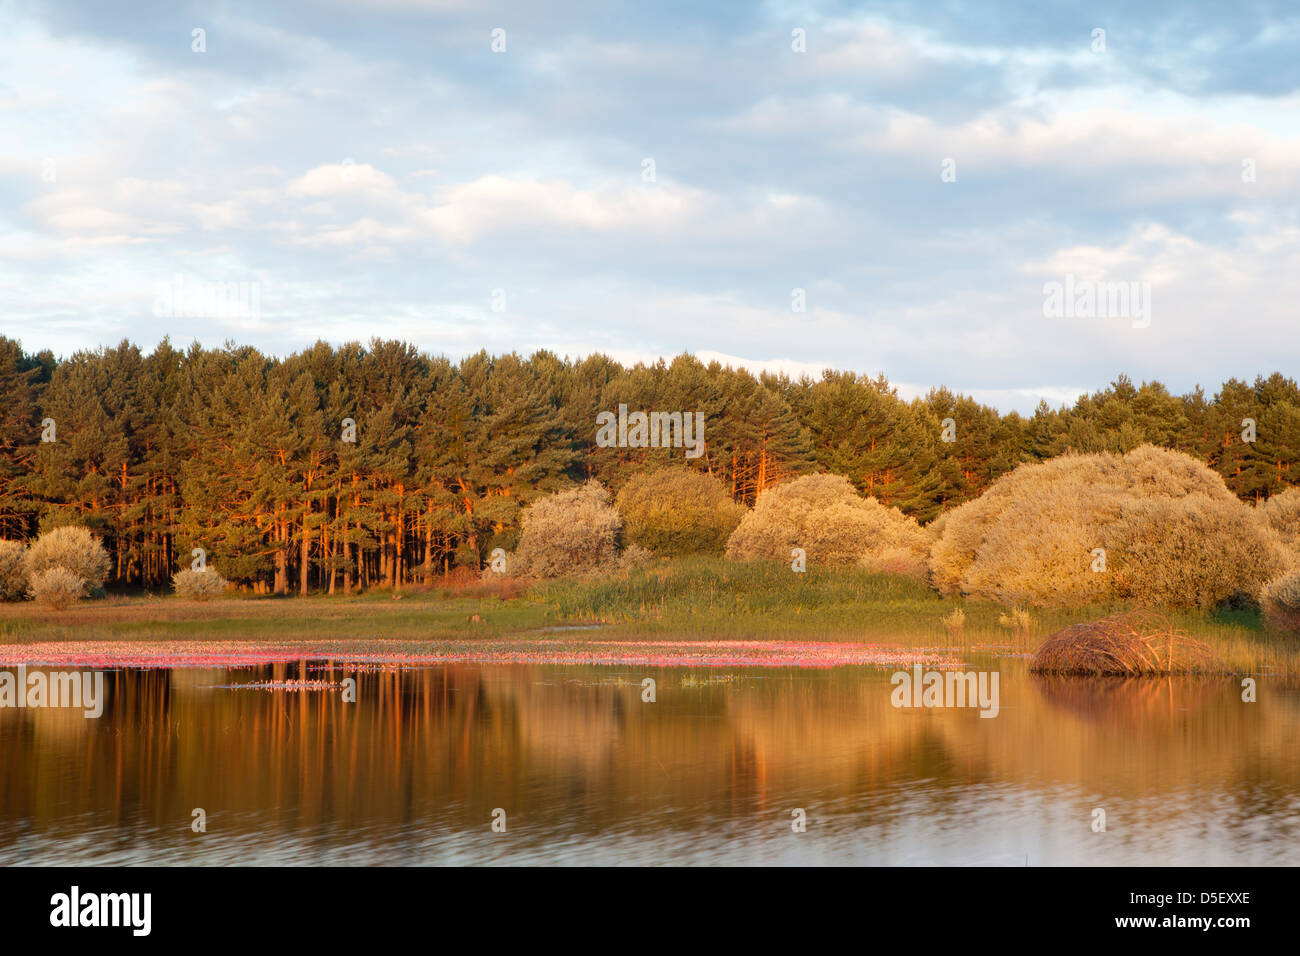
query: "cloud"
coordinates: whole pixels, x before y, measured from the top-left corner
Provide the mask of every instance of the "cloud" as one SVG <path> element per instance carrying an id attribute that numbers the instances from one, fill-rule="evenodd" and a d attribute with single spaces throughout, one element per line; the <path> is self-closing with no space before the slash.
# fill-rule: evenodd
<path id="1" fill-rule="evenodd" d="M 757 370 L 818 371 L 825 365 L 887 375 L 905 390 L 943 384 L 1019 408 L 1101 386 L 1122 371 L 1184 388 L 1300 363 L 1300 341 L 1289 333 L 1299 274 L 1296 194 L 1300 187 L 1300 44 L 1296 15 L 1268 4 L 1223 14 L 1210 4 L 1099 5 L 1082 20 L 1013 1 L 995 19 L 970 4 L 879 4 L 865 17 L 836 4 L 627 7 L 593 20 L 590 5 L 562 1 L 539 10 L 508 3 L 330 2 L 222 10 L 183 0 L 142 17 L 72 1 L 0 9 L 0 282 L 8 290 L 0 324 L 29 348 L 87 348 L 127 335 L 148 344 L 165 334 L 217 344 L 230 330 L 217 323 L 157 319 L 150 311 L 153 284 L 177 273 L 210 282 L 261 281 L 265 321 L 237 332 L 248 343 L 281 353 L 327 338 L 403 335 L 430 351 L 529 350 L 667 357 L 687 350 Z M 1100 281 L 1145 279 L 1154 285 L 1151 328 L 1043 320 L 1042 284 L 1066 272 Z M 207 54 L 191 53 L 188 31 L 201 22 L 209 30 Z M 488 30 L 507 28 L 509 52 L 493 54 Z M 1106 54 L 1089 50 L 1090 30 L 1107 26 Z M 794 27 L 807 30 L 807 53 L 790 49 Z M 492 289 L 506 290 L 509 310 L 491 312 Z M 943 159 L 956 160 L 957 181 L 941 181 Z M 806 312 L 792 312 L 793 290 L 803 290 Z"/>

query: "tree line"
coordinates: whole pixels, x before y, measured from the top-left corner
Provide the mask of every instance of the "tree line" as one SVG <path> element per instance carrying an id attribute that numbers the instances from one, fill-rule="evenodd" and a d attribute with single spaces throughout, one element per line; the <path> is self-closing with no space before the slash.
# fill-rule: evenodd
<path id="1" fill-rule="evenodd" d="M 28 355 L 17 341 L 0 336 L 0 538 L 26 540 L 49 528 L 78 523 L 100 535 L 112 559 L 111 583 L 159 588 L 200 549 L 225 577 L 260 592 L 344 591 L 379 584 L 395 585 L 458 566 L 479 568 L 494 548 L 513 549 L 523 507 L 539 497 L 594 477 L 616 492 L 636 471 L 673 464 L 707 472 L 722 481 L 734 501 L 751 505 L 762 491 L 794 475 L 826 470 L 847 477 L 858 490 L 925 522 L 980 493 L 1015 465 L 1068 452 L 1127 451 L 1148 442 L 1188 452 L 1215 468 L 1239 497 L 1257 502 L 1300 480 L 1300 387 L 1282 374 L 1224 383 L 1216 394 L 1173 394 L 1157 381 L 1135 386 L 1126 376 L 1069 407 L 1006 414 L 942 387 L 906 402 L 884 377 L 829 370 L 818 378 L 752 373 L 684 356 L 628 368 L 601 354 L 574 361 L 542 350 L 531 356 L 475 354 L 456 364 L 399 341 L 316 345 L 281 359 L 239 345 L 179 350 L 166 340 L 148 353 L 130 342 L 56 359 L 49 351 Z M 604 447 L 597 442 L 597 416 L 623 405 L 632 410 L 703 412 L 705 450 L 695 458 L 674 447 Z"/>

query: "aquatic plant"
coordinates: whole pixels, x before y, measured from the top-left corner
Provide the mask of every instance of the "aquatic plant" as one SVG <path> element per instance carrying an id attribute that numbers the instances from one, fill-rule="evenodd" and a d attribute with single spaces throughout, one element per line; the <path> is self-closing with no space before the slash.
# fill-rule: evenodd
<path id="1" fill-rule="evenodd" d="M 915 664 L 939 668 L 961 668 L 961 659 L 942 649 L 900 647 L 896 645 L 801 641 L 583 641 L 548 639 L 469 640 L 465 641 L 349 641 L 279 642 L 257 641 L 150 642 L 78 641 L 0 646 L 0 666 L 33 665 L 55 666 L 164 668 L 249 666 L 298 661 L 328 661 L 335 665 L 423 666 L 454 663 L 495 664 L 587 664 L 665 668 L 716 667 L 828 668 L 845 666 L 906 667 Z"/>
<path id="2" fill-rule="evenodd" d="M 1033 617 L 1026 609 L 1016 608 L 1007 613 L 1000 614 L 998 620 L 999 626 L 1013 631 L 1019 634 L 1025 634 L 1032 630 L 1034 623 Z"/>

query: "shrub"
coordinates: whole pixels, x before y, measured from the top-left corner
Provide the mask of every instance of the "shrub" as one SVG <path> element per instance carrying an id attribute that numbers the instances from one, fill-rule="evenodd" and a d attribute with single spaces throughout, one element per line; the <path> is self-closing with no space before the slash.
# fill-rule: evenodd
<path id="1" fill-rule="evenodd" d="M 1295 559 L 1300 560 L 1300 487 L 1292 487 L 1267 499 L 1260 507 L 1260 512 Z"/>
<path id="2" fill-rule="evenodd" d="M 629 571 L 649 562 L 654 556 L 652 552 L 636 544 L 632 544 L 624 548 L 617 559 L 617 568 L 621 571 Z"/>
<path id="3" fill-rule="evenodd" d="M 860 566 L 869 571 L 880 573 L 909 576 L 923 581 L 927 578 L 927 555 L 925 546 L 915 547 L 886 547 L 877 552 L 866 552 L 859 561 Z"/>
<path id="4" fill-rule="evenodd" d="M 591 571 L 613 564 L 617 560 L 622 519 L 610 502 L 609 493 L 599 482 L 592 480 L 579 487 L 540 499 L 524 510 L 522 517 L 519 545 L 509 566 L 511 573 L 546 578 Z"/>
<path id="5" fill-rule="evenodd" d="M 89 592 L 101 587 L 111 567 L 110 559 L 103 547 L 86 528 L 77 526 L 64 526 L 49 531 L 41 535 L 28 550 L 26 560 L 27 573 L 34 579 L 37 573 L 53 568 L 64 568 L 80 578 Z"/>
<path id="6" fill-rule="evenodd" d="M 929 556 L 931 579 L 943 594 L 967 594 L 1011 604 L 1072 607 L 1118 599 L 1169 606 L 1211 606 L 1240 593 L 1251 594 L 1288 564 L 1284 550 L 1262 515 L 1236 498 L 1217 474 L 1188 455 L 1145 445 L 1129 454 L 1066 455 L 1040 463 L 1023 464 L 997 481 L 981 497 L 947 513 Z M 1105 571 L 1093 571 L 1097 547 L 1104 550 Z"/>
<path id="7" fill-rule="evenodd" d="M 0 540 L 0 601 L 11 601 L 20 600 L 26 597 L 28 586 L 28 578 L 25 559 L 25 547 L 21 542 Z"/>
<path id="8" fill-rule="evenodd" d="M 33 573 L 30 578 L 29 593 L 38 603 L 54 609 L 64 608 L 87 594 L 86 580 L 66 568 L 55 566 Z"/>
<path id="9" fill-rule="evenodd" d="M 1154 498 L 1127 503 L 1118 521 L 1107 531 L 1109 552 L 1118 554 L 1113 566 L 1115 594 L 1147 605 L 1211 607 L 1241 594 L 1253 595 L 1288 565 L 1285 552 L 1273 533 L 1253 509 L 1237 500 L 1214 500 L 1196 492 L 1180 499 Z"/>
<path id="10" fill-rule="evenodd" d="M 215 569 L 210 568 L 204 571 L 185 569 L 176 573 L 172 579 L 173 588 L 177 596 L 183 599 L 204 601 L 223 594 L 228 582 L 218 574 Z"/>
<path id="11" fill-rule="evenodd" d="M 1011 605 L 1081 606 L 1106 599 L 1112 580 L 1104 573 L 1092 573 L 1093 549 L 1105 545 L 1097 529 L 1119 514 L 1103 490 L 1088 486 L 1078 487 L 1063 485 L 1041 489 L 1035 497 L 1009 503 L 986 528 L 977 549 L 979 560 L 972 562 L 962 583 L 969 593 Z"/>
<path id="12" fill-rule="evenodd" d="M 760 495 L 753 510 L 746 513 L 727 544 L 726 557 L 739 560 L 774 559 L 789 562 L 793 548 L 804 548 L 809 564 L 882 566 L 911 564 L 921 568 L 929 537 L 914 520 L 872 498 L 861 498 L 848 480 L 839 475 L 813 474 L 774 487 Z"/>
<path id="13" fill-rule="evenodd" d="M 1290 637 L 1300 637 L 1300 570 L 1292 570 L 1270 581 L 1260 589 L 1259 599 L 1266 625 L 1272 630 Z"/>
<path id="14" fill-rule="evenodd" d="M 729 538 L 748 509 L 744 505 L 733 502 L 723 483 L 713 476 L 681 466 L 671 466 L 641 473 L 631 479 L 617 495 L 616 506 L 624 521 L 624 540 L 661 555 L 676 556 L 691 554 L 721 554 Z"/>

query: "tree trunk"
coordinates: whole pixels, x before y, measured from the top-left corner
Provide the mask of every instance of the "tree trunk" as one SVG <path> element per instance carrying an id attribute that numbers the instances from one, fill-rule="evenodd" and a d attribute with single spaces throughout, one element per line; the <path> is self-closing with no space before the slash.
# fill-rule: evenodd
<path id="1" fill-rule="evenodd" d="M 310 540 L 308 526 L 308 518 L 310 510 L 303 513 L 300 552 L 300 595 L 304 596 L 308 593 L 309 571 Z"/>

